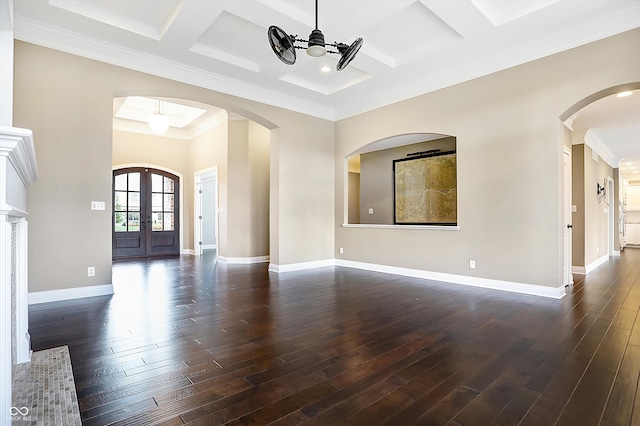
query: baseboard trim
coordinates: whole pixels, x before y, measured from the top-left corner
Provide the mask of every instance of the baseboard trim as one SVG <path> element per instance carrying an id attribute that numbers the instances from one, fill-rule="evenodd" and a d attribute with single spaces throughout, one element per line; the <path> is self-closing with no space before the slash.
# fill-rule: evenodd
<path id="1" fill-rule="evenodd" d="M 586 270 L 585 267 L 581 266 L 572 266 L 571 269 L 572 273 L 584 275 L 586 274 Z"/>
<path id="2" fill-rule="evenodd" d="M 230 264 L 247 264 L 266 263 L 270 261 L 270 255 L 265 256 L 249 257 L 235 257 L 219 256 L 219 254 L 216 258 L 218 262 Z"/>
<path id="3" fill-rule="evenodd" d="M 587 274 L 591 272 L 601 265 L 605 263 L 609 260 L 609 255 L 605 255 L 600 258 L 595 260 L 585 267 L 585 270 Z"/>
<path id="4" fill-rule="evenodd" d="M 279 273 L 298 271 L 302 270 L 320 268 L 320 267 L 335 266 L 337 260 L 333 259 L 325 259 L 327 260 L 314 261 L 289 264 L 282 265 L 274 264 L 269 264 L 269 271 Z"/>
<path id="5" fill-rule="evenodd" d="M 201 246 L 203 250 L 213 249 L 217 249 L 217 244 L 205 244 Z"/>
<path id="6" fill-rule="evenodd" d="M 617 257 L 621 257 L 621 251 L 619 250 L 614 250 L 612 256 Z"/>
<path id="7" fill-rule="evenodd" d="M 112 284 L 101 285 L 85 287 L 70 288 L 55 290 L 28 293 L 28 303 L 29 305 L 82 298 L 89 297 L 108 295 L 114 294 L 114 289 Z"/>
<path id="8" fill-rule="evenodd" d="M 269 264 L 269 271 L 279 273 L 331 266 L 339 266 L 417 278 L 492 289 L 539 296 L 556 299 L 560 299 L 566 294 L 564 285 L 555 288 L 531 284 L 489 279 L 484 278 L 450 274 L 414 269 L 338 259 L 330 259 L 326 260 L 283 265 Z"/>
<path id="9" fill-rule="evenodd" d="M 190 255 L 195 256 L 195 250 L 189 249 L 182 249 L 181 252 L 181 254 L 186 255 Z"/>

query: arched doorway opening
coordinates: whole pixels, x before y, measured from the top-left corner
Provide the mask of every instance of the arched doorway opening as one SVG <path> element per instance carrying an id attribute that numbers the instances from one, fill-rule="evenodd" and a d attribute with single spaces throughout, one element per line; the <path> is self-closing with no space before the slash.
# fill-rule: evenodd
<path id="1" fill-rule="evenodd" d="M 625 201 L 626 163 L 640 160 L 640 149 L 636 148 L 637 143 L 628 139 L 629 123 L 635 125 L 637 114 L 632 112 L 634 103 L 640 108 L 638 101 L 640 81 L 610 87 L 586 96 L 566 110 L 560 117 L 563 124 L 564 157 L 570 156 L 569 173 L 565 173 L 563 191 L 565 200 L 563 206 L 565 221 L 564 239 L 565 243 L 564 257 L 565 285 L 572 283 L 572 274 L 586 274 L 608 261 L 611 256 L 619 256 L 625 240 L 625 212 L 628 207 Z M 636 101 L 632 95 L 628 98 L 617 96 L 624 92 L 635 95 Z"/>
<path id="2" fill-rule="evenodd" d="M 113 164 L 153 164 L 163 170 L 172 170 L 185 177 L 180 181 L 183 185 L 180 221 L 180 254 L 200 255 L 199 245 L 204 244 L 200 237 L 202 228 L 200 209 L 204 201 L 199 197 L 198 181 L 203 170 L 216 169 L 216 191 L 209 191 L 207 196 L 216 197 L 210 204 L 216 206 L 212 214 L 216 230 L 215 245 L 219 261 L 234 263 L 253 263 L 270 261 L 270 158 L 271 130 L 257 122 L 235 113 L 197 101 L 165 97 L 144 98 L 148 101 L 129 102 L 130 98 L 141 98 L 138 96 L 114 97 Z M 145 102 L 148 108 L 154 106 L 154 100 L 162 102 L 164 113 L 169 119 L 170 127 L 164 134 L 156 134 L 151 131 L 146 119 L 153 112 L 151 108 L 144 109 Z"/>

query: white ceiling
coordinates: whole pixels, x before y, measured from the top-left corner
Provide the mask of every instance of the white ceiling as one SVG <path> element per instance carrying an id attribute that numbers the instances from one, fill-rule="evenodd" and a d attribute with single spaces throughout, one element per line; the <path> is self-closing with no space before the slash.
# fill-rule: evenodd
<path id="1" fill-rule="evenodd" d="M 331 120 L 340 119 L 543 57 L 632 29 L 640 27 L 640 0 L 319 0 L 319 26 L 328 42 L 352 43 L 358 36 L 364 38 L 364 45 L 350 65 L 341 72 L 334 71 L 338 55 L 311 58 L 302 50 L 297 50 L 297 62 L 292 66 L 285 65 L 273 54 L 266 37 L 267 28 L 274 24 L 305 40 L 315 25 L 315 0 L 14 0 L 14 35 L 17 39 L 152 74 Z M 612 122 L 621 133 L 620 116 L 595 118 L 585 112 L 582 125 L 592 118 L 601 140 L 620 136 L 606 129 Z M 320 71 L 323 65 L 330 65 L 331 72 Z"/>

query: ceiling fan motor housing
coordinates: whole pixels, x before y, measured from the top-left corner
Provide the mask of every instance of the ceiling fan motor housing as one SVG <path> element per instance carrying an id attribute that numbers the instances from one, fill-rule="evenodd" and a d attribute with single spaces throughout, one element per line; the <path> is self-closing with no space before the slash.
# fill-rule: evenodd
<path id="1" fill-rule="evenodd" d="M 319 57 L 325 55 L 326 53 L 325 41 L 323 33 L 318 29 L 314 29 L 309 36 L 307 51 L 308 55 L 315 57 Z"/>

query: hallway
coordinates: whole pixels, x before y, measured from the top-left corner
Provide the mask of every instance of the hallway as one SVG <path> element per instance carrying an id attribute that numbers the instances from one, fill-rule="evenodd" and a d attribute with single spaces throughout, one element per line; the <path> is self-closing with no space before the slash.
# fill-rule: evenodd
<path id="1" fill-rule="evenodd" d="M 626 249 L 620 258 L 614 258 L 574 284 L 561 301 L 544 298 L 337 267 L 281 274 L 268 273 L 266 265 L 218 265 L 209 256 L 117 262 L 112 266 L 116 295 L 30 306 L 29 320 L 34 351 L 68 344 L 83 425 L 218 424 L 345 424 L 556 425 L 640 424 L 640 399 L 636 399 L 640 360 L 640 249 Z"/>

